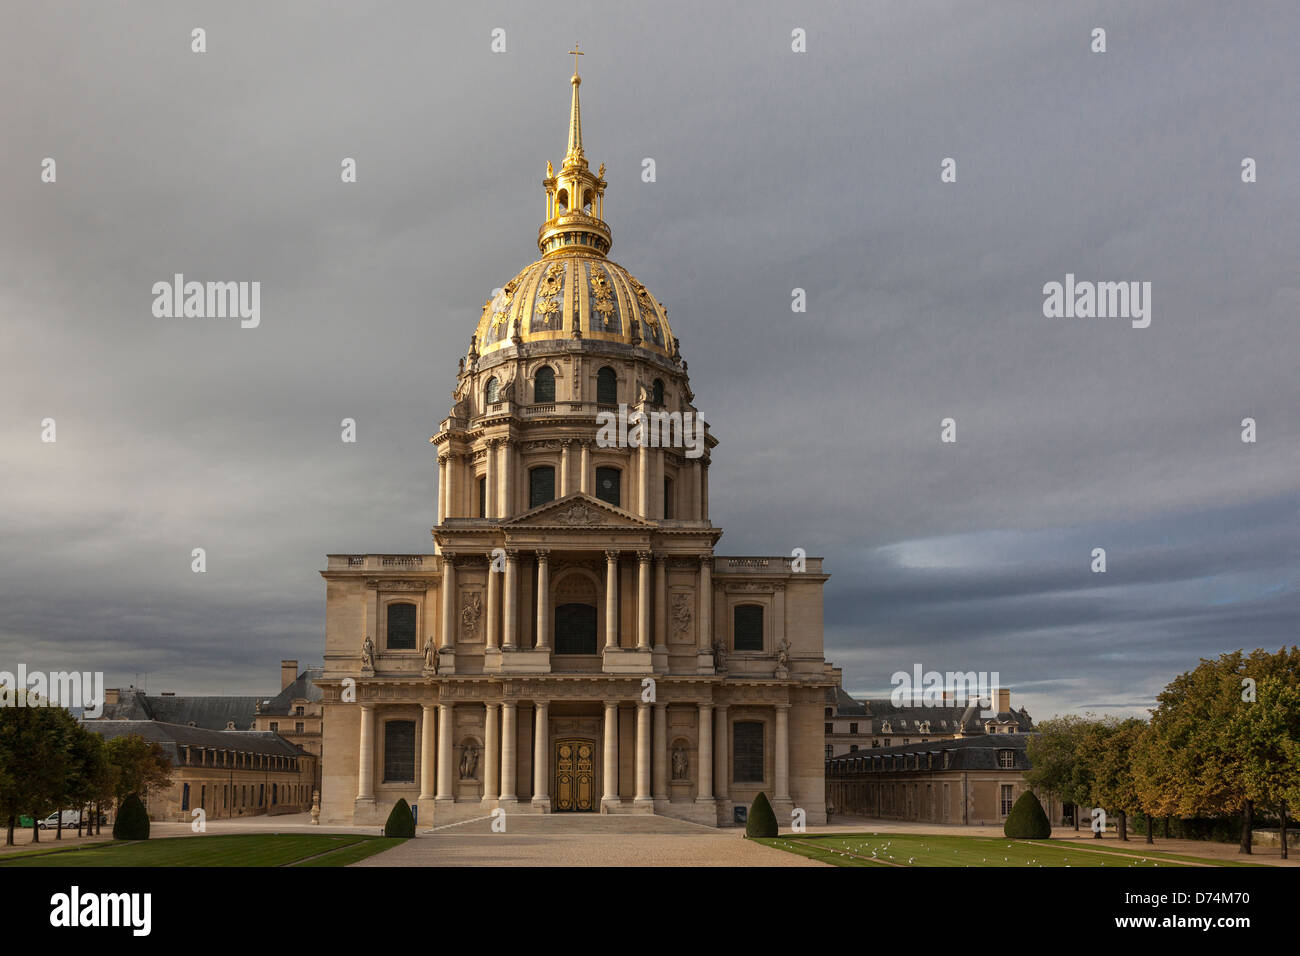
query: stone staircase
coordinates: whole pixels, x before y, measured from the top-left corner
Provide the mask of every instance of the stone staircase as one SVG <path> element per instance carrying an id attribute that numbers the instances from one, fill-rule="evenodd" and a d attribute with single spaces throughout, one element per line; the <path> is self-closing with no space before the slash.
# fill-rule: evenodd
<path id="1" fill-rule="evenodd" d="M 564 813 L 542 814 L 517 813 L 506 816 L 507 833 L 550 835 L 601 833 L 616 834 L 678 834 L 704 832 L 711 828 L 660 815 L 636 814 Z M 487 833 L 491 831 L 491 820 L 485 817 L 432 829 L 420 827 L 419 834 Z"/>

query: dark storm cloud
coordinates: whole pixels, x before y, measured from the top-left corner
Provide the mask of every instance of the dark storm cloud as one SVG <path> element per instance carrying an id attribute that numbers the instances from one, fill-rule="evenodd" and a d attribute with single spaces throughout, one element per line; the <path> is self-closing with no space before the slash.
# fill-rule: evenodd
<path id="1" fill-rule="evenodd" d="M 1201 654 L 1294 641 L 1300 429 L 1295 419 L 1300 179 L 1291 167 L 1300 92 L 1292 42 L 1300 17 L 1292 4 L 970 4 L 705 7 L 576 5 L 562 28 L 534 4 L 448 14 L 441 6 L 228 4 L 29 7 L 6 14 L 0 44 L 6 150 L 0 158 L 0 301 L 4 414 L 0 422 L 0 657 L 106 671 L 110 685 L 149 672 L 154 690 L 251 692 L 273 686 L 278 657 L 320 658 L 326 552 L 427 551 L 437 492 L 430 446 L 484 298 L 534 257 L 544 163 L 563 154 L 573 23 L 582 23 L 584 128 L 588 157 L 607 164 L 614 255 L 667 304 L 700 406 L 720 441 L 710 473 L 723 554 L 810 552 L 827 558 L 826 645 L 852 690 L 886 692 L 889 674 L 912 665 L 996 671 L 1033 713 L 1140 706 Z M 179 272 L 196 279 L 262 281 L 262 325 L 152 317 L 150 286 Z M 1153 324 L 1043 318 L 1041 287 L 1066 276 L 1153 283 Z M 1092 27 L 1108 29 L 1109 53 L 1087 52 Z M 339 184 L 342 157 L 358 159 L 359 183 Z M 208 29 L 208 54 L 188 52 L 192 27 Z M 1260 182 L 1240 183 L 1242 156 L 1259 160 Z M 789 53 L 791 27 L 807 29 L 809 53 Z M 358 420 L 358 445 L 338 441 L 341 418 Z M 1239 442 L 1244 416 L 1259 420 L 1260 443 Z M 957 419 L 957 444 L 938 442 L 940 418 Z M 1092 547 L 1108 549 L 1107 574 L 1087 570 Z M 37 441 L 44 417 L 58 419 L 58 444 Z M 507 29 L 508 53 L 489 53 L 489 30 Z M 189 572 L 191 548 L 207 548 L 209 572 Z M 44 156 L 58 160 L 57 185 L 37 179 Z M 958 182 L 939 184 L 939 161 L 957 159 Z M 790 312 L 791 288 L 807 290 L 808 313 Z M 640 182 L 642 158 L 656 159 L 658 182 Z"/>

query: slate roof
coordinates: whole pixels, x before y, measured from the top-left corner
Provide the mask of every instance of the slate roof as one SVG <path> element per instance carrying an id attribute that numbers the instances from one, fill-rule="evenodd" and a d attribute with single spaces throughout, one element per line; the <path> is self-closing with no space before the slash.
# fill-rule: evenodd
<path id="1" fill-rule="evenodd" d="M 118 704 L 104 704 L 102 720 L 151 720 L 186 726 L 192 723 L 195 727 L 224 732 L 229 722 L 233 720 L 236 730 L 248 730 L 252 728 L 257 705 L 262 698 L 250 696 L 150 696 L 133 687 L 121 689 Z"/>
<path id="2" fill-rule="evenodd" d="M 882 774 L 927 772 L 924 763 L 919 771 L 911 768 L 871 770 L 865 760 L 861 770 L 857 770 L 852 761 L 859 758 L 887 757 L 892 755 L 933 754 L 938 758 L 945 752 L 952 751 L 952 763 L 945 769 L 940 758 L 935 760 L 935 771 L 942 769 L 953 771 L 1007 769 L 1022 771 L 1030 768 L 1026 750 L 1030 735 L 1001 734 L 928 741 L 924 743 L 867 749 L 827 759 L 827 770 Z M 997 751 L 1014 751 L 1014 767 L 1001 768 Z"/>
<path id="3" fill-rule="evenodd" d="M 134 720 L 115 720 L 95 719 L 84 722 L 83 726 L 101 735 L 107 740 L 122 736 L 138 735 L 145 740 L 160 743 L 174 765 L 180 765 L 181 749 L 186 746 L 283 756 L 303 756 L 305 752 L 276 733 L 249 731 L 219 731 L 146 719 Z"/>
<path id="4" fill-rule="evenodd" d="M 886 721 L 890 724 L 889 734 L 911 734 L 924 733 L 918 724 L 923 721 L 930 721 L 929 733 L 953 733 L 959 728 L 969 732 L 982 732 L 983 727 L 978 706 L 969 706 L 962 708 L 939 706 L 895 706 L 889 698 L 869 700 L 865 702 L 867 714 L 873 719 L 872 731 L 877 735 L 885 733 L 883 726 Z"/>
<path id="5" fill-rule="evenodd" d="M 864 704 L 851 696 L 840 687 L 827 688 L 827 698 L 826 703 L 835 709 L 835 715 L 839 717 L 867 716 L 866 708 Z"/>
<path id="6" fill-rule="evenodd" d="M 262 698 L 261 715 L 288 716 L 295 700 L 318 701 L 322 699 L 324 693 L 313 682 L 323 677 L 323 667 L 306 669 L 274 698 Z"/>
<path id="7" fill-rule="evenodd" d="M 1031 732 L 1033 728 L 1033 721 L 1023 706 L 1019 711 L 999 712 L 987 720 L 1003 723 L 1014 723 L 1018 725 L 1020 732 L 1024 733 Z"/>

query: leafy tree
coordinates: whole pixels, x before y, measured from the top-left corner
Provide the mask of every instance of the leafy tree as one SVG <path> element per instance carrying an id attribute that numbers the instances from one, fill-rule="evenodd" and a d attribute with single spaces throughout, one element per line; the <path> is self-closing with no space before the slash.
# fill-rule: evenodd
<path id="1" fill-rule="evenodd" d="M 105 746 L 106 757 L 114 773 L 114 795 L 119 804 L 132 794 L 143 797 L 151 790 L 166 788 L 171 784 L 172 764 L 165 750 L 156 742 L 150 742 L 138 735 L 124 735 L 108 740 Z"/>
<path id="2" fill-rule="evenodd" d="M 1066 715 L 1035 723 L 1035 735 L 1027 742 L 1027 755 L 1032 768 L 1024 773 L 1026 783 L 1036 791 L 1054 794 L 1064 802 L 1073 804 L 1075 829 L 1079 829 L 1080 804 L 1089 799 L 1085 769 L 1080 764 L 1078 748 L 1080 742 L 1093 722 L 1091 716 Z"/>
<path id="3" fill-rule="evenodd" d="M 1140 802 L 1131 763 L 1132 749 L 1145 732 L 1146 723 L 1133 717 L 1125 720 L 1108 719 L 1098 723 L 1083 744 L 1093 769 L 1092 798 L 1097 805 L 1110 809 L 1117 816 L 1117 836 L 1122 841 L 1127 841 L 1127 816 L 1129 811 L 1140 807 Z"/>
<path id="4" fill-rule="evenodd" d="M 1288 806 L 1296 806 L 1300 793 L 1300 688 L 1294 680 L 1285 678 L 1277 673 L 1270 673 L 1256 681 L 1256 701 L 1243 703 L 1236 711 L 1229 726 L 1229 734 L 1241 751 L 1243 785 L 1248 799 L 1275 809 L 1279 815 L 1282 859 L 1288 858 L 1287 835 Z"/>
<path id="5" fill-rule="evenodd" d="M 71 768 L 70 743 L 79 729 L 76 720 L 64 709 L 47 705 L 23 688 L 17 688 L 15 706 L 0 708 L 0 764 L 5 767 L 4 781 L 0 781 L 0 811 L 8 818 L 30 813 L 33 821 L 33 842 L 39 842 L 39 822 L 65 800 Z M 12 829 L 7 838 L 12 841 Z"/>

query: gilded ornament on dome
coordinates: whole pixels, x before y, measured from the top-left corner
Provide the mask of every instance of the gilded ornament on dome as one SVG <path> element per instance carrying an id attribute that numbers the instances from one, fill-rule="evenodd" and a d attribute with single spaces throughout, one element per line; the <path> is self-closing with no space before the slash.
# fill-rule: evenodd
<path id="1" fill-rule="evenodd" d="M 603 270 L 593 268 L 591 271 L 590 282 L 592 293 L 594 297 L 592 308 L 601 315 L 603 329 L 608 332 L 612 327 L 611 317 L 616 310 L 608 280 Z"/>
<path id="2" fill-rule="evenodd" d="M 560 263 L 551 263 L 539 285 L 535 310 L 543 319 L 533 327 L 550 330 L 558 327 L 560 307 L 558 299 L 562 292 L 565 267 Z"/>

